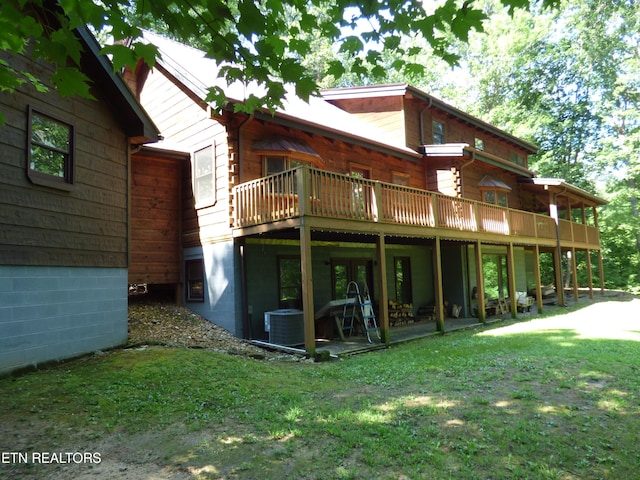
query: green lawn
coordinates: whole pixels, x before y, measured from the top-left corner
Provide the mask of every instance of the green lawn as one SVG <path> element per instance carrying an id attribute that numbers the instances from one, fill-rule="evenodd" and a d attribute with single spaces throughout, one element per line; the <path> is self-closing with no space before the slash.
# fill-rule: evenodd
<path id="1" fill-rule="evenodd" d="M 108 478 L 110 465 L 115 465 L 123 479 L 127 471 L 142 478 L 343 479 L 636 479 L 640 470 L 638 435 L 640 431 L 640 321 L 635 321 L 640 301 L 607 302 L 631 315 L 621 323 L 625 335 L 613 335 L 607 318 L 598 319 L 602 334 L 582 331 L 595 304 L 571 313 L 572 320 L 555 325 L 554 317 L 534 329 L 515 328 L 534 322 L 514 324 L 512 333 L 501 325 L 425 339 L 384 350 L 327 363 L 276 363 L 225 355 L 208 351 L 156 347 L 117 351 L 69 362 L 51 369 L 0 380 L 0 451 L 99 451 L 103 462 L 97 466 L 0 463 L 0 478 L 72 478 L 93 472 L 97 478 Z"/>

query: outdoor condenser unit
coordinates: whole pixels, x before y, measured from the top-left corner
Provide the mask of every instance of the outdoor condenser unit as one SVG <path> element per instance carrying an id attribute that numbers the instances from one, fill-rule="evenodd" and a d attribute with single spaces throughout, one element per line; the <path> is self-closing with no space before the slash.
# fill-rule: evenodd
<path id="1" fill-rule="evenodd" d="M 274 344 L 286 346 L 294 346 L 304 344 L 304 324 L 303 311 L 295 309 L 281 309 L 264 313 L 265 331 L 269 333 L 269 342 Z"/>

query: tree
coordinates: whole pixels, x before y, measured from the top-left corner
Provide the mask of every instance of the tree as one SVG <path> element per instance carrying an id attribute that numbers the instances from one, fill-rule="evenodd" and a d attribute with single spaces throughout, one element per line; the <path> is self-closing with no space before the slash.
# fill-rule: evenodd
<path id="1" fill-rule="evenodd" d="M 79 94 L 89 96 L 88 79 L 77 70 L 81 48 L 73 29 L 87 25 L 94 32 L 107 32 L 114 42 L 104 47 L 104 53 L 109 54 L 116 70 L 129 66 L 133 69 L 140 58 L 153 67 L 158 49 L 141 41 L 141 29 L 148 28 L 170 35 L 175 39 L 201 48 L 220 65 L 220 76 L 229 84 L 236 81 L 255 82 L 263 88 L 263 93 L 251 95 L 239 108 L 250 112 L 262 105 L 273 109 L 279 105 L 287 85 L 293 85 L 296 95 L 305 99 L 317 92 L 319 79 L 329 74 L 338 80 L 348 74 L 361 78 L 382 76 L 384 68 L 382 51 L 394 53 L 393 68 L 400 70 L 418 71 L 425 66 L 410 63 L 404 56 L 411 53 L 401 43 L 404 36 L 418 33 L 426 39 L 436 55 L 454 64 L 458 58 L 449 50 L 446 34 L 466 42 L 470 30 L 482 31 L 482 23 L 487 17 L 469 0 L 460 4 L 455 0 L 443 0 L 439 6 L 428 11 L 421 0 L 368 0 L 357 2 L 346 0 L 10 0 L 0 3 L 0 49 L 12 54 L 26 54 L 52 62 L 56 69 L 49 82 L 63 95 Z M 352 60 L 346 67 L 341 61 L 332 61 L 313 72 L 304 61 L 314 52 L 313 38 L 323 39 Z M 45 91 L 47 86 L 8 62 L 0 59 L 0 90 L 11 92 L 21 83 L 28 82 Z M 225 99 L 224 88 L 211 86 L 208 100 L 221 106 Z M 527 7 L 532 0 L 501 0 L 508 8 Z M 560 0 L 538 0 L 545 5 L 554 5 Z"/>

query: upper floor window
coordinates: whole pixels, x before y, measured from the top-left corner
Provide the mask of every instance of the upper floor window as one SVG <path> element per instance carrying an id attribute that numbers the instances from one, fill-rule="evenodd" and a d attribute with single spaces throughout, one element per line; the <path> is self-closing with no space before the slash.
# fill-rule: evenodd
<path id="1" fill-rule="evenodd" d="M 264 170 L 265 176 L 271 175 L 284 172 L 284 171 L 292 169 L 305 164 L 305 163 L 292 158 L 288 156 L 264 156 Z"/>
<path id="2" fill-rule="evenodd" d="M 525 166 L 525 157 L 522 155 L 515 152 L 511 152 L 510 155 L 510 161 L 520 166 Z"/>
<path id="3" fill-rule="evenodd" d="M 505 207 L 508 207 L 508 194 L 506 191 L 499 189 L 482 189 L 483 202 L 488 203 L 494 204 Z"/>
<path id="4" fill-rule="evenodd" d="M 443 123 L 434 120 L 432 123 L 433 137 L 433 144 L 442 144 L 446 143 L 445 134 L 445 127 Z"/>
<path id="5" fill-rule="evenodd" d="M 505 207 L 508 207 L 508 197 L 511 187 L 500 180 L 489 175 L 484 176 L 478 184 L 480 190 L 483 202 L 497 205 Z"/>
<path id="6" fill-rule="evenodd" d="M 194 153 L 194 193 L 196 205 L 202 206 L 214 203 L 216 199 L 215 150 L 214 146 L 209 146 Z"/>
<path id="7" fill-rule="evenodd" d="M 483 139 L 476 137 L 475 140 L 475 148 L 478 150 L 484 150 L 484 143 Z"/>
<path id="8" fill-rule="evenodd" d="M 395 172 L 392 172 L 392 183 L 396 185 L 405 186 L 409 186 L 409 175 L 404 173 L 397 172 L 393 171 Z"/>
<path id="9" fill-rule="evenodd" d="M 74 129 L 71 125 L 29 108 L 28 115 L 28 176 L 32 182 L 62 188 L 74 184 Z"/>

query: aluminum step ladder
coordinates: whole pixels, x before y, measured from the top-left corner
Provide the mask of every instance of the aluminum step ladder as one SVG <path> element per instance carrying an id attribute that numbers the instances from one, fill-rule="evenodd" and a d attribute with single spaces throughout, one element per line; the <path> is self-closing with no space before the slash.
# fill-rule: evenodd
<path id="1" fill-rule="evenodd" d="M 375 314 L 368 287 L 365 283 L 362 293 L 356 281 L 350 281 L 347 286 L 346 300 L 343 312 L 342 325 L 343 331 L 353 332 L 356 316 L 360 316 L 369 343 L 373 343 L 371 335 L 373 332 L 377 337 L 378 341 L 381 341 L 380 332 L 376 320 Z"/>

